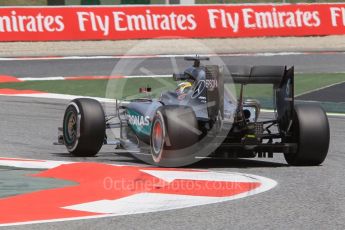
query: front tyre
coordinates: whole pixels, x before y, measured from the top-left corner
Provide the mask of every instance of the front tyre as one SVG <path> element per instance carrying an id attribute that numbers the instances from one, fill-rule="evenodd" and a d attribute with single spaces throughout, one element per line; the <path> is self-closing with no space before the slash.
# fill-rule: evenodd
<path id="1" fill-rule="evenodd" d="M 286 160 L 288 164 L 298 166 L 313 166 L 320 165 L 325 159 L 327 155 L 329 146 L 330 139 L 330 135 L 329 124 L 327 116 L 325 112 L 321 107 L 312 105 L 295 105 L 295 110 L 293 123 L 292 127 L 293 133 L 292 142 L 297 143 L 298 145 L 297 152 L 292 154 L 290 153 L 285 153 L 284 155 Z"/>
<path id="2" fill-rule="evenodd" d="M 80 98 L 71 101 L 68 105 L 65 111 L 63 122 L 63 137 L 65 145 L 67 149 L 71 154 L 75 156 L 82 157 L 94 156 L 98 153 L 102 146 L 104 141 L 105 135 L 105 117 L 103 109 L 101 104 L 97 100 L 86 98 Z"/>

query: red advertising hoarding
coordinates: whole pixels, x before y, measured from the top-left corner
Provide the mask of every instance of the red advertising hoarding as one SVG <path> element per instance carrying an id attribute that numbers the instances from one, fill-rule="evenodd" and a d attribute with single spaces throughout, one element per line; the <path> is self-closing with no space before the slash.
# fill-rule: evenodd
<path id="1" fill-rule="evenodd" d="M 133 6 L 123 7 L 119 6 L 109 7 L 48 7 L 36 8 L 32 7 L 0 8 L 0 41 L 41 41 L 64 40 L 107 40 L 179 37 L 192 38 L 254 37 L 267 36 L 301 36 L 345 34 L 345 4 L 304 4 L 270 5 L 218 5 L 196 6 Z"/>

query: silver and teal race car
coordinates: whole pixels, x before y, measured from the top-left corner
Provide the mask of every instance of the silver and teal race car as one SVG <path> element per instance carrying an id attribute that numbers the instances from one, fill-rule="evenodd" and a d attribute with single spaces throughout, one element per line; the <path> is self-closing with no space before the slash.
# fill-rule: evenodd
<path id="1" fill-rule="evenodd" d="M 206 157 L 237 158 L 273 157 L 273 153 L 283 153 L 288 164 L 293 165 L 320 165 L 326 157 L 328 150 L 330 138 L 329 126 L 327 116 L 321 107 L 313 105 L 294 105 L 294 67 L 288 68 L 284 66 L 232 66 L 202 65 L 201 61 L 209 59 L 205 57 L 185 57 L 185 60 L 195 62 L 182 73 L 173 74 L 172 78 L 179 84 L 176 90 L 162 92 L 158 98 L 147 97 L 124 101 L 116 101 L 113 105 L 115 113 L 106 115 L 102 104 L 96 100 L 87 98 L 81 98 L 71 101 L 66 108 L 60 135 L 58 139 L 60 144 L 64 144 L 73 156 L 95 156 L 104 144 L 115 144 L 117 148 L 122 148 L 133 154 L 133 156 L 152 164 L 168 167 L 176 167 L 191 164 Z M 274 94 L 274 119 L 260 119 L 260 102 L 254 99 L 244 100 L 243 93 L 246 84 L 272 84 Z M 235 98 L 225 85 L 229 82 L 238 86 L 240 96 Z M 111 140 L 106 130 L 112 130 L 117 135 Z M 140 89 L 147 94 L 152 90 L 148 87 Z"/>

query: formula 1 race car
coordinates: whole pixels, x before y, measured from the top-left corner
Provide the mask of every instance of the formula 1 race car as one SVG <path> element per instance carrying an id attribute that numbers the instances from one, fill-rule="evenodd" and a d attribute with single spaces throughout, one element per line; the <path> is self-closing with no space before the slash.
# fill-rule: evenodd
<path id="1" fill-rule="evenodd" d="M 224 71 L 224 67 L 217 65 L 201 65 L 201 61 L 210 59 L 206 57 L 197 56 L 184 58 L 195 63 L 180 74 L 173 74 L 173 79 L 179 83 L 177 90 L 164 92 L 156 100 L 150 97 L 135 99 L 128 101 L 118 101 L 113 105 L 116 113 L 112 115 L 105 115 L 102 105 L 94 99 L 82 98 L 71 101 L 67 106 L 63 120 L 63 125 L 57 142 L 65 145 L 70 153 L 75 156 L 95 156 L 104 144 L 115 144 L 120 148 L 137 153 L 133 156 L 155 165 L 171 167 L 176 167 L 190 164 L 205 157 L 234 157 L 238 158 L 273 157 L 273 153 L 283 153 L 288 164 L 293 165 L 320 165 L 326 157 L 328 150 L 330 138 L 329 124 L 327 116 L 321 107 L 313 105 L 302 104 L 294 105 L 294 67 L 288 68 L 284 66 L 229 66 L 230 71 Z M 260 120 L 260 103 L 256 100 L 243 100 L 243 93 L 245 84 L 272 84 L 274 95 L 274 112 L 275 118 L 270 120 Z M 240 86 L 239 98 L 234 98 L 224 86 L 228 81 Z M 118 136 L 112 142 L 106 133 L 108 129 L 117 130 Z M 146 88 L 141 91 L 149 92 L 151 88 Z"/>

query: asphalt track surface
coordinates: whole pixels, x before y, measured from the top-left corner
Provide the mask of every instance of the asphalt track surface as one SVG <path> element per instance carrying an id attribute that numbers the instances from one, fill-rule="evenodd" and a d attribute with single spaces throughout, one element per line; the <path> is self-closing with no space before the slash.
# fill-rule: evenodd
<path id="1" fill-rule="evenodd" d="M 119 71 L 120 67 L 115 68 L 120 59 L 118 58 L 101 58 L 93 59 L 92 57 L 88 59 L 80 59 L 40 60 L 14 60 L 8 61 L 0 60 L 0 74 L 18 77 L 42 77 L 65 76 L 106 76 L 119 74 L 120 75 L 142 75 L 147 73 L 140 68 L 125 68 Z M 227 65 L 280 65 L 295 66 L 295 72 L 312 73 L 328 73 L 345 72 L 345 53 L 340 52 L 338 53 L 322 53 L 288 54 L 281 55 L 245 56 L 231 55 L 221 56 L 221 60 Z M 177 64 L 178 70 L 183 70 L 192 63 L 184 61 L 182 57 L 173 58 L 167 57 L 156 57 L 152 58 L 145 58 L 129 59 L 125 61 L 131 65 L 141 64 L 139 66 L 144 68 L 150 71 L 154 74 L 171 74 L 174 70 L 172 62 Z"/>
<path id="2" fill-rule="evenodd" d="M 100 229 L 254 229 L 344 229 L 345 200 L 344 196 L 345 182 L 342 178 L 345 174 L 345 144 L 344 140 L 345 118 L 335 117 L 330 117 L 331 133 L 331 143 L 328 157 L 322 166 L 314 167 L 291 167 L 286 164 L 282 156 L 278 154 L 273 159 L 257 160 L 204 160 L 190 167 L 221 171 L 240 172 L 264 176 L 275 180 L 279 183 L 275 188 L 264 193 L 242 199 L 215 204 L 169 211 L 96 219 L 30 225 L 10 227 L 7 229 L 67 229 L 91 229 L 96 227 Z M 103 148 L 97 158 L 82 158 L 70 157 L 63 146 L 53 146 L 52 144 L 56 139 L 57 132 L 56 128 L 60 125 L 67 100 L 39 99 L 0 96 L 1 107 L 0 112 L 0 151 L 2 157 L 14 157 L 72 161 L 92 161 L 119 164 L 142 165 L 144 164 L 129 157 L 116 155 L 111 145 Z"/>
<path id="3" fill-rule="evenodd" d="M 271 190 L 264 193 L 242 199 L 227 202 L 168 211 L 97 219 L 39 224 L 9 227 L 6 229 L 151 229 L 326 229 L 345 229 L 345 201 L 344 195 L 345 187 L 345 182 L 343 178 L 345 174 L 345 144 L 344 139 L 345 117 L 329 117 L 331 132 L 331 142 L 328 157 L 321 167 L 291 167 L 286 164 L 283 156 L 276 154 L 273 159 L 225 160 L 204 160 L 189 167 L 221 171 L 238 172 L 258 175 L 270 178 L 277 181 L 278 185 Z M 60 100 L 0 96 L 0 157 L 14 157 L 69 161 L 89 161 L 119 164 L 140 165 L 144 164 L 122 154 L 117 156 L 112 146 L 104 146 L 97 157 L 89 158 L 81 158 L 71 157 L 63 146 L 56 146 L 52 145 L 57 135 L 57 127 L 61 126 L 63 114 L 67 101 Z M 0 61 L 1 73 L 21 77 L 84 75 L 105 75 L 107 71 L 111 71 L 115 60 L 111 59 L 99 59 L 95 60 L 68 60 L 34 61 Z M 339 53 L 337 57 L 325 55 L 298 56 L 256 57 L 233 57 L 233 64 L 282 64 L 291 65 L 295 64 L 298 72 L 344 72 L 345 55 Z M 162 59 L 148 59 L 149 64 L 157 67 L 157 73 L 164 68 L 163 64 L 156 64 Z"/>

